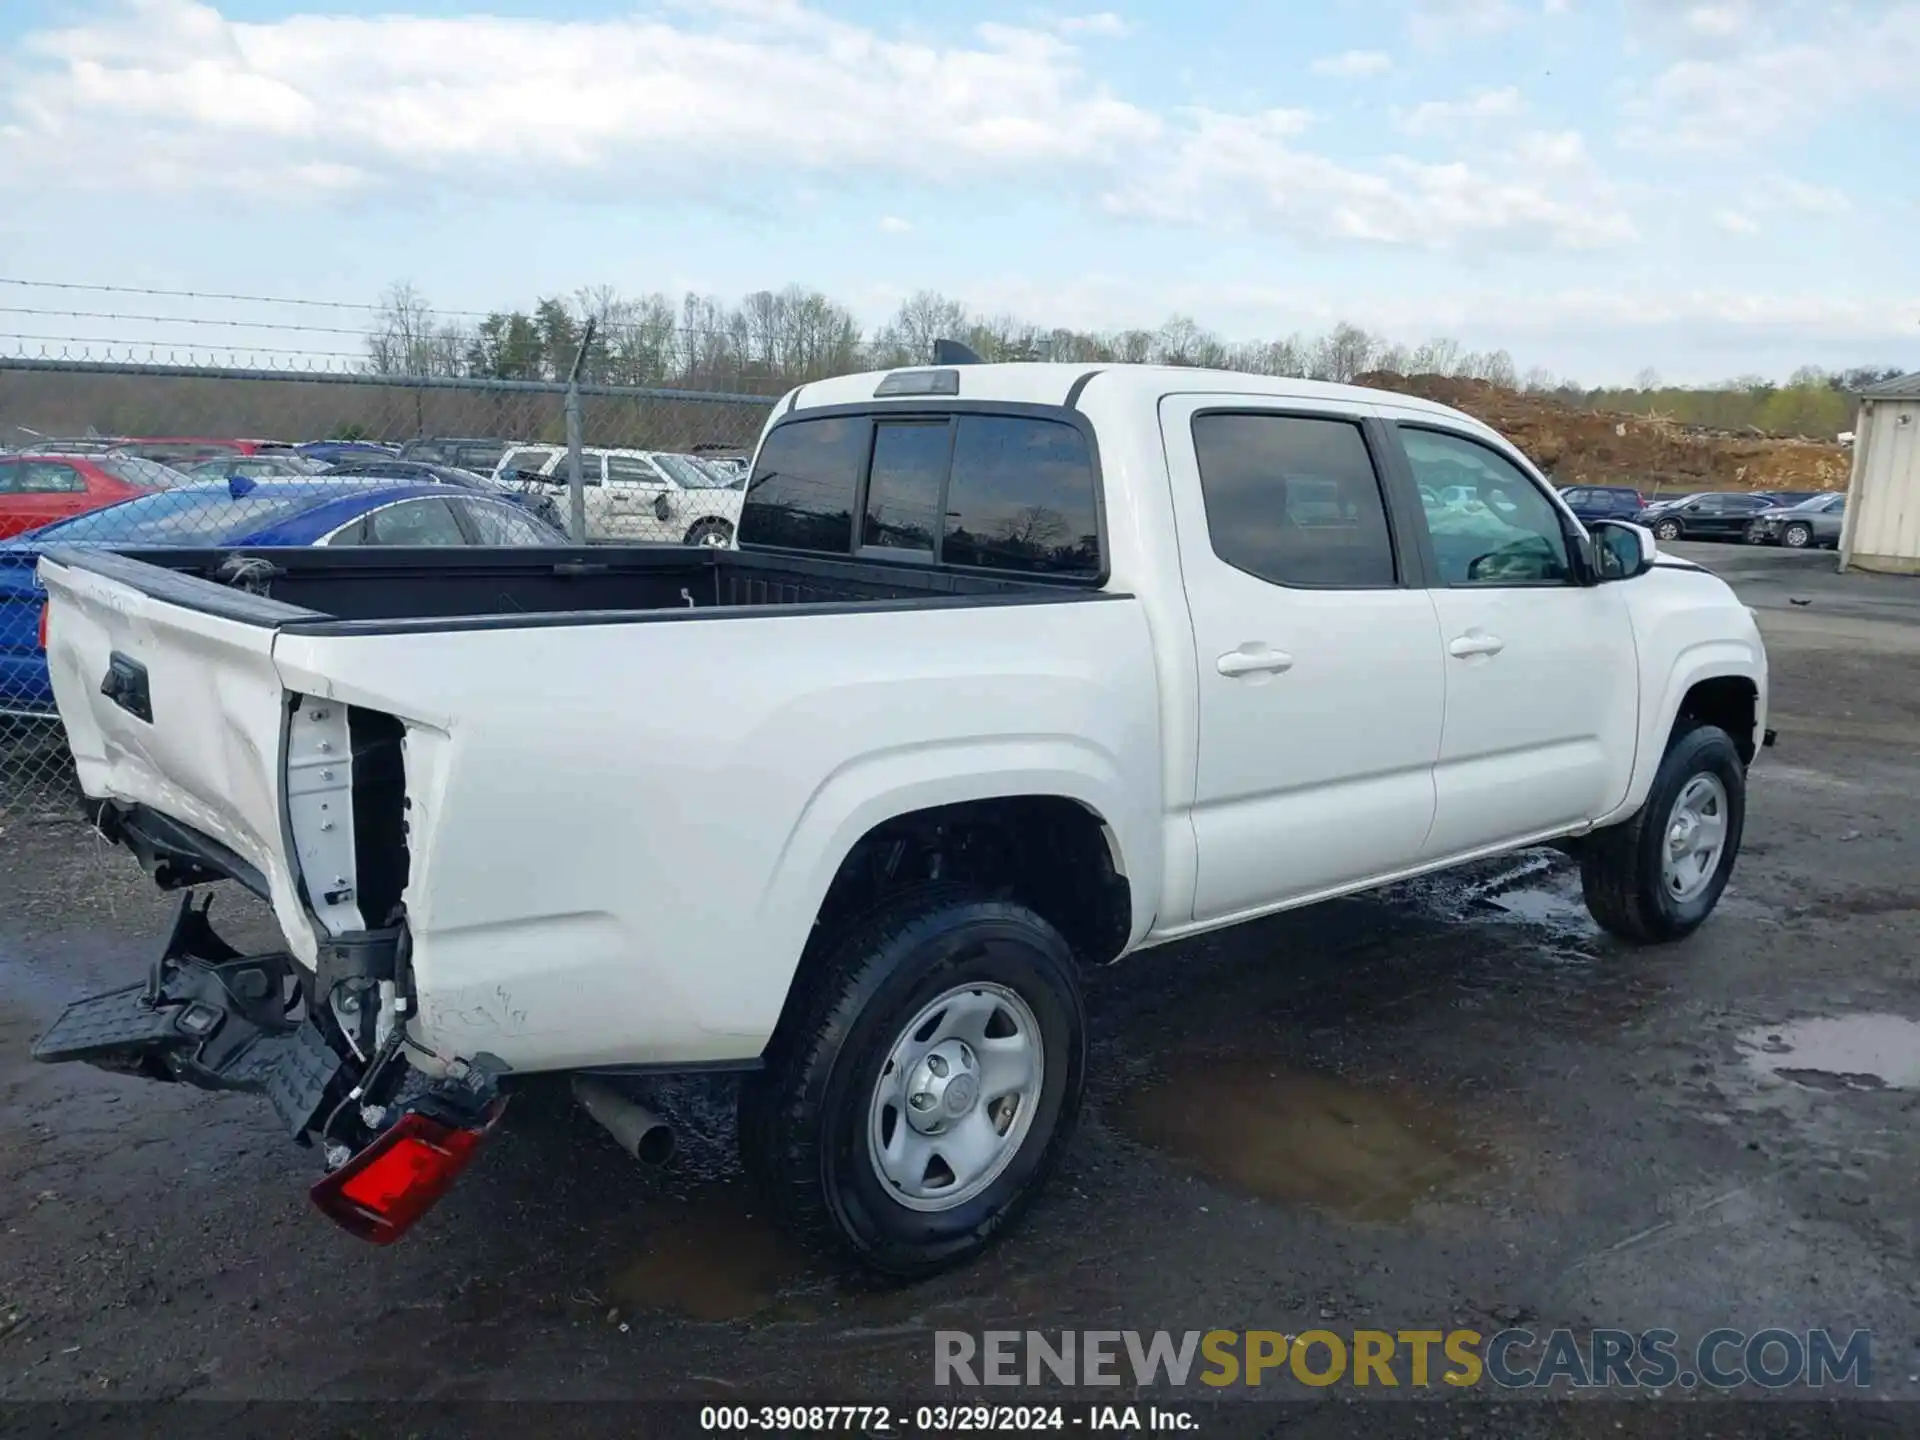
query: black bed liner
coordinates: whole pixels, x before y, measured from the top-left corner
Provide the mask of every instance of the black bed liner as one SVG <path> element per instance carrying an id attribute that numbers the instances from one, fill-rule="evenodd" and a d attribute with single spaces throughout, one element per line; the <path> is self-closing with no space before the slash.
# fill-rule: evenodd
<path id="1" fill-rule="evenodd" d="M 673 621 L 710 618 L 769 605 L 812 614 L 1060 603 L 1125 598 L 1078 583 L 978 575 L 879 561 L 657 545 L 544 548 L 445 547 L 101 550 L 53 547 L 46 556 L 56 564 L 101 575 L 173 605 L 297 634 L 334 635 Z"/>

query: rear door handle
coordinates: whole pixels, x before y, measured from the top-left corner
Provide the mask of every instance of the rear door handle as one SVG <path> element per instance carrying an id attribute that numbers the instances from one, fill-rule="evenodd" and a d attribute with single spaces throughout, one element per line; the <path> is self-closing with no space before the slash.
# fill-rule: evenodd
<path id="1" fill-rule="evenodd" d="M 1448 645 L 1449 652 L 1452 656 L 1462 658 L 1485 655 L 1490 656 L 1500 653 L 1504 648 L 1504 641 L 1495 636 L 1482 634 L 1469 634 L 1454 638 Z"/>
<path id="2" fill-rule="evenodd" d="M 1235 677 L 1263 673 L 1281 673 L 1290 669 L 1294 663 L 1291 654 L 1262 648 L 1254 651 L 1243 649 L 1228 652 L 1218 657 L 1216 664 L 1218 672 L 1224 676 Z"/>

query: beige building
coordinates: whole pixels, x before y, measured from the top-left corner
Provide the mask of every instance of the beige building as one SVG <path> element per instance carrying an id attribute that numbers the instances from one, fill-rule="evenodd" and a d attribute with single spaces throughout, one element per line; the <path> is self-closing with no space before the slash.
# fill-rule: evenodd
<path id="1" fill-rule="evenodd" d="M 1853 444 L 1853 463 L 1840 542 L 1840 567 L 1920 575 L 1920 372 L 1882 383 L 1862 391 Z"/>

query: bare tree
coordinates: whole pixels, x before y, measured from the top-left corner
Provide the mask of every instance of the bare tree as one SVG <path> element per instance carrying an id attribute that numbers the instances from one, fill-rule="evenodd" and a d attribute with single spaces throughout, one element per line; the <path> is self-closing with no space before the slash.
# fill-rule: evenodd
<path id="1" fill-rule="evenodd" d="M 922 290 L 908 298 L 876 338 L 876 349 L 886 356 L 888 364 L 927 364 L 931 359 L 934 340 L 958 337 L 970 328 L 970 318 L 965 307 L 933 291 Z"/>
<path id="2" fill-rule="evenodd" d="M 443 376 L 460 374 L 469 339 L 454 325 L 436 324 L 435 313 L 424 297 L 411 283 L 402 282 L 391 285 L 377 303 L 367 341 L 366 372 L 380 375 Z"/>
<path id="3" fill-rule="evenodd" d="M 1342 322 L 1316 344 L 1309 371 L 1314 378 L 1344 383 L 1367 371 L 1380 343 L 1364 329 Z"/>

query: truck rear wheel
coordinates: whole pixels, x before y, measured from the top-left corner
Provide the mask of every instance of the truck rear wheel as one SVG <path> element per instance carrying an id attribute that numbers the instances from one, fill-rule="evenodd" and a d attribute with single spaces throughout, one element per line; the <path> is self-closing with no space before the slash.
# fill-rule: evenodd
<path id="1" fill-rule="evenodd" d="M 1592 834 L 1582 849 L 1582 890 L 1591 915 L 1607 931 L 1635 943 L 1650 944 L 1680 939 L 1698 927 L 1716 907 L 1736 861 L 1744 823 L 1745 767 L 1731 737 L 1717 726 L 1700 724 L 1678 732 L 1668 746 L 1645 804 L 1631 820 Z"/>
<path id="2" fill-rule="evenodd" d="M 991 899 L 967 887 L 941 884 L 906 893 L 852 926 L 831 949 L 769 1050 L 766 1068 L 743 1085 L 740 1109 L 741 1154 L 750 1177 L 789 1228 L 815 1246 L 837 1249 L 868 1269 L 903 1278 L 918 1277 L 964 1261 L 984 1249 L 1018 1217 L 1055 1164 L 1077 1118 L 1085 1073 L 1085 1015 L 1073 955 L 1050 923 L 1024 907 Z"/>

